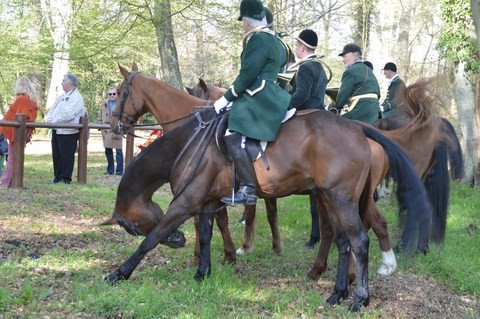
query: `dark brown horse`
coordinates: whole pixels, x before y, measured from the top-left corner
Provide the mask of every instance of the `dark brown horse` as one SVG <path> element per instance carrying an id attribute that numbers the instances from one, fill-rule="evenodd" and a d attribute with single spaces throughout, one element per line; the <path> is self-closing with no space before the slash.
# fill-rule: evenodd
<path id="1" fill-rule="evenodd" d="M 365 135 L 379 142 L 386 150 L 389 155 L 392 170 L 401 174 L 399 190 L 418 210 L 418 220 L 427 219 L 430 208 L 420 181 L 407 157 L 399 147 L 369 126 L 362 126 L 327 112 L 315 111 L 296 116 L 282 125 L 276 141 L 267 147 L 266 154 L 270 164 L 270 171 L 260 162 L 254 162 L 259 196 L 276 198 L 298 193 L 303 193 L 315 187 L 319 190 L 317 195 L 322 207 L 322 218 L 332 225 L 339 254 L 337 277 L 334 292 L 326 301 L 335 305 L 348 296 L 348 266 L 350 249 L 355 256 L 357 285 L 351 309 L 355 311 L 369 302 L 368 285 L 368 251 L 369 241 L 359 213 L 366 211 L 371 200 L 369 174 L 371 163 L 370 145 Z M 203 111 L 153 143 L 130 164 L 120 182 L 118 198 L 128 197 L 123 186 L 131 184 L 132 180 L 151 179 L 150 174 L 159 179 L 169 177 L 174 197 L 165 215 L 160 216 L 158 209 L 145 212 L 151 206 L 141 202 L 146 220 L 158 221 L 134 254 L 123 264 L 106 278 L 110 283 L 129 278 L 138 264 L 146 254 L 189 218 L 200 213 L 201 223 L 200 242 L 202 246 L 200 264 L 195 279 L 202 279 L 211 272 L 209 249 L 212 229 L 207 212 L 214 212 L 223 206 L 219 198 L 228 194 L 231 188 L 231 167 L 218 148 L 214 140 L 215 124 L 219 119 L 213 109 Z M 133 205 L 138 204 L 138 198 L 149 198 L 149 193 L 142 195 L 144 188 L 132 190 L 137 195 L 128 201 Z M 129 214 L 116 205 L 114 213 L 127 219 Z M 416 227 L 414 222 L 407 225 L 410 235 Z"/>
<path id="2" fill-rule="evenodd" d="M 118 131 L 133 124 L 139 116 L 148 111 L 154 114 L 161 124 L 168 123 L 165 129 L 167 131 L 181 122 L 175 118 L 185 119 L 185 114 L 190 116 L 195 105 L 202 105 L 206 103 L 175 89 L 156 79 L 138 73 L 138 69 L 134 63 L 131 73 L 120 66 L 120 70 L 125 79 L 119 89 L 119 95 L 123 98 L 118 101 L 114 114 L 124 114 L 119 123 L 115 115 L 112 119 L 111 124 L 113 129 Z M 392 251 L 388 235 L 386 222 L 375 205 L 371 204 L 371 214 L 365 214 L 364 222 L 368 230 L 371 226 L 378 237 L 382 253 L 382 264 L 378 271 L 381 275 L 389 275 L 396 269 L 395 257 Z M 318 277 L 326 268 L 328 252 L 331 244 L 333 233 L 328 220 L 321 224 L 323 240 L 319 248 L 321 260 L 316 262 L 309 274 L 312 278 Z M 275 252 L 280 253 L 284 250 L 278 226 L 278 217 L 275 198 L 265 198 L 268 219 L 272 233 L 272 247 Z M 375 158 L 371 163 L 372 167 L 371 172 L 373 180 L 372 189 L 372 194 L 375 187 L 387 170 L 388 161 L 385 163 L 385 155 L 382 148 L 371 145 L 372 153 Z M 253 249 L 255 217 L 255 206 L 245 206 L 246 224 L 243 243 L 237 253 L 242 253 Z M 223 207 L 217 217 L 217 224 L 221 230 L 225 246 L 225 261 L 234 261 L 234 248 L 228 233 L 228 224 L 226 211 Z M 198 261 L 200 248 L 196 245 L 194 264 Z M 317 224 L 320 224 L 318 220 L 318 214 L 314 214 Z M 116 223 L 115 218 L 108 223 Z M 181 109 L 183 113 L 178 114 Z M 198 230 L 198 223 L 195 224 Z"/>

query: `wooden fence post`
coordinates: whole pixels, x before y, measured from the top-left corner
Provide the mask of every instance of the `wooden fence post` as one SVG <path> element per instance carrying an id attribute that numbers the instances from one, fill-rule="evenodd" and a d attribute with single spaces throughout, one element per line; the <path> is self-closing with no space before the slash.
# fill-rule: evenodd
<path id="1" fill-rule="evenodd" d="M 12 176 L 12 188 L 23 188 L 24 164 L 25 141 L 26 129 L 26 114 L 16 114 L 14 119 L 20 123 L 20 127 L 15 127 L 14 134 L 14 152 Z"/>
<path id="2" fill-rule="evenodd" d="M 131 161 L 132 161 L 134 152 L 134 137 L 135 131 L 133 126 L 130 128 L 126 138 L 126 142 L 125 161 L 125 169 L 126 169 Z"/>
<path id="3" fill-rule="evenodd" d="M 88 117 L 81 117 L 80 122 L 83 126 L 79 131 L 78 155 L 77 181 L 78 184 L 86 184 L 87 180 L 87 163 L 88 141 L 88 135 L 89 131 L 88 126 Z"/>

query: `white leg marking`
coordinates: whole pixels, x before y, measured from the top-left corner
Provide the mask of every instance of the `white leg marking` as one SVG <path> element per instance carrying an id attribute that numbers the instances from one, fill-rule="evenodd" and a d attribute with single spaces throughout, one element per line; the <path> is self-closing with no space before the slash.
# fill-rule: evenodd
<path id="1" fill-rule="evenodd" d="M 380 268 L 378 269 L 377 274 L 381 275 L 382 276 L 388 276 L 392 274 L 396 269 L 397 265 L 395 255 L 392 249 L 386 252 L 382 252 L 382 264 Z"/>

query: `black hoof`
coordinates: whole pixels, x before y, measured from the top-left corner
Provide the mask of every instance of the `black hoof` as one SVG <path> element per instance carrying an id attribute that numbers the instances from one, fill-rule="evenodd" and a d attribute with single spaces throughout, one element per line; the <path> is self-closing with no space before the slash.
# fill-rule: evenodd
<path id="1" fill-rule="evenodd" d="M 126 276 L 121 275 L 117 272 L 119 271 L 116 271 L 110 274 L 111 275 L 105 276 L 103 277 L 102 282 L 105 283 L 112 285 L 116 284 L 117 283 L 122 280 L 126 280 L 129 278 Z"/>
<path id="2" fill-rule="evenodd" d="M 171 248 L 177 249 L 178 248 L 182 248 L 185 246 L 186 240 L 184 235 L 183 232 L 179 231 L 180 230 L 176 230 L 172 233 L 163 241 L 161 243 Z"/>
<path id="3" fill-rule="evenodd" d="M 355 299 L 351 306 L 350 304 L 349 311 L 352 312 L 359 312 L 362 306 L 366 308 L 369 304 L 369 297 L 365 298 L 362 298 L 356 297 L 353 299 Z"/>
<path id="4" fill-rule="evenodd" d="M 417 248 L 417 252 L 423 254 L 423 255 L 427 255 L 429 252 L 429 247 L 428 245 L 424 246 L 426 247 L 420 248 L 421 247 Z"/>
<path id="5" fill-rule="evenodd" d="M 337 291 L 335 290 L 329 298 L 327 298 L 326 302 L 331 305 L 341 304 L 340 303 L 340 302 L 343 298 L 344 301 L 347 297 L 348 299 L 348 291 Z"/>
<path id="6" fill-rule="evenodd" d="M 304 246 L 305 248 L 309 249 L 313 249 L 315 246 L 319 241 L 320 240 L 310 239 L 309 242 L 308 240 Z"/>
<path id="7" fill-rule="evenodd" d="M 194 275 L 194 279 L 198 282 L 202 282 L 205 279 L 205 275 L 199 272 L 198 272 Z"/>

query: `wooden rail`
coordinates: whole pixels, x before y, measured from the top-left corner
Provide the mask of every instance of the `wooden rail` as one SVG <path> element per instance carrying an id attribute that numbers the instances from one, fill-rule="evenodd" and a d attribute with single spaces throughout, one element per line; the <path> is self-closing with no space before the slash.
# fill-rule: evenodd
<path id="1" fill-rule="evenodd" d="M 15 127 L 14 137 L 15 141 L 14 146 L 14 158 L 12 174 L 12 188 L 23 188 L 24 170 L 25 146 L 25 134 L 27 128 L 72 128 L 79 129 L 79 133 L 77 170 L 77 184 L 86 184 L 87 180 L 88 129 L 108 129 L 111 127 L 106 124 L 89 123 L 88 117 L 80 117 L 80 124 L 66 123 L 26 122 L 26 114 L 16 114 L 15 121 L 6 121 L 0 120 L 0 126 Z M 125 167 L 132 161 L 134 153 L 134 129 L 132 126 L 126 138 Z M 135 129 L 138 130 L 145 130 L 162 129 L 158 126 L 142 126 Z"/>

